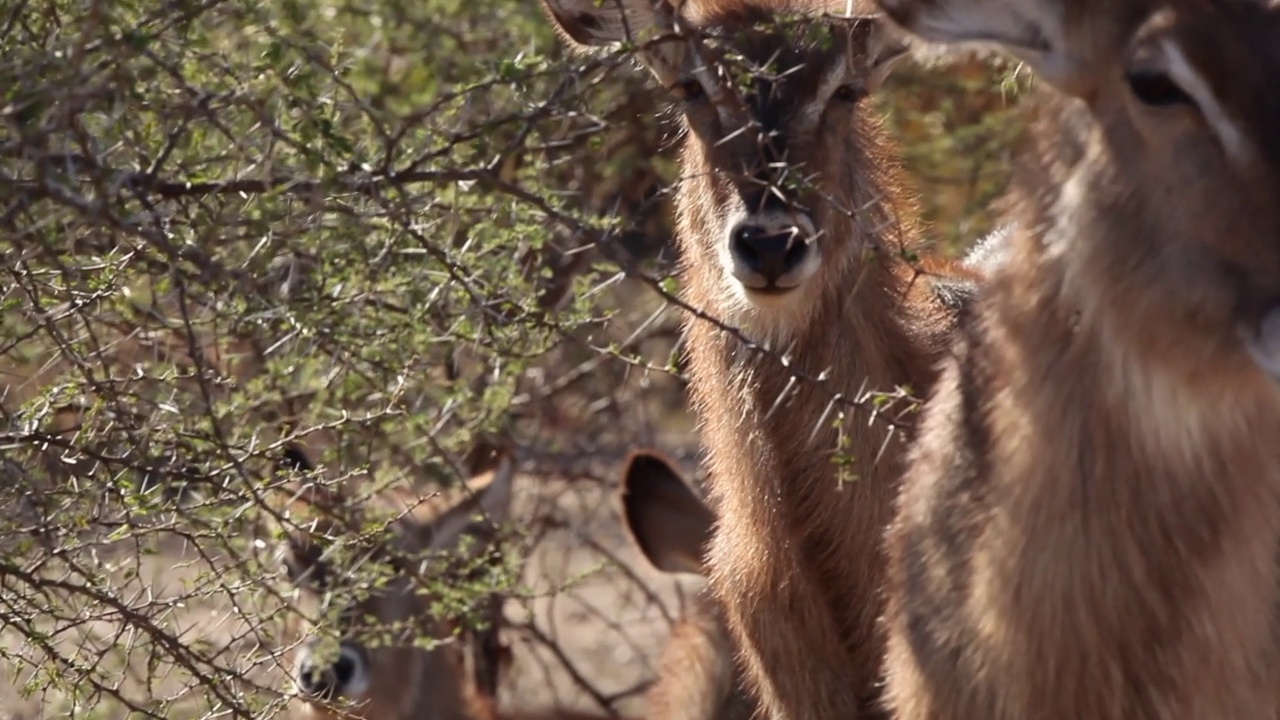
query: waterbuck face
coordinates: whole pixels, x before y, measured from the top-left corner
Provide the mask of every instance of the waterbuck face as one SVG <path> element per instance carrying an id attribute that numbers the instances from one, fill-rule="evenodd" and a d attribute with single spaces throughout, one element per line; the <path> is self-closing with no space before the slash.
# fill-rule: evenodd
<path id="1" fill-rule="evenodd" d="M 495 523 L 503 522 L 509 509 L 514 468 L 510 458 L 503 458 L 496 469 L 469 481 L 465 499 L 450 505 L 381 498 L 391 522 L 386 542 L 366 541 L 358 537 L 381 524 L 351 498 L 312 482 L 287 482 L 284 492 L 289 493 L 280 554 L 295 604 L 285 620 L 285 638 L 293 647 L 292 667 L 298 692 L 294 715 L 312 720 L 346 717 L 380 720 L 458 717 L 463 701 L 460 647 L 450 639 L 454 623 L 433 613 L 430 583 L 450 583 L 454 559 L 461 550 L 474 557 L 492 538 Z M 292 469 L 310 471 L 310 464 L 295 453 Z"/>
<path id="2" fill-rule="evenodd" d="M 1127 284 L 1159 286 L 1169 316 L 1191 324 L 1207 352 L 1242 351 L 1238 333 L 1244 331 L 1246 348 L 1262 351 L 1280 371 L 1280 202 L 1280 94 L 1274 91 L 1274 79 L 1280 75 L 1280 9 L 1273 0 L 879 0 L 886 13 L 907 30 L 933 42 L 993 44 L 1029 64 L 1038 76 L 1066 97 L 1055 110 L 1080 137 L 1081 160 L 1048 181 L 1059 197 L 1050 220 L 1061 230 L 1047 239 L 1050 250 L 1072 245 L 1062 256 L 1082 267 L 1076 276 L 1107 277 L 1098 267 L 1122 268 Z M 1111 315 L 1109 308 L 1097 308 L 1097 315 Z M 1090 238 L 1086 248 L 1076 238 Z"/>
<path id="3" fill-rule="evenodd" d="M 601 46 L 628 40 L 636 43 L 638 56 L 679 104 L 688 132 L 684 149 L 680 211 L 688 232 L 702 246 L 685 250 L 702 254 L 721 268 L 730 303 L 761 311 L 796 308 L 821 290 L 820 276 L 832 277 L 864 252 L 858 225 L 861 206 L 877 201 L 858 194 L 877 159 L 863 141 L 869 128 L 861 103 L 878 86 L 905 48 L 887 35 L 883 21 L 865 14 L 864 2 L 832 2 L 829 15 L 815 1 L 799 12 L 788 12 L 788 2 L 683 3 L 678 10 L 663 0 L 607 0 L 598 6 L 593 0 L 543 0 L 549 14 L 571 46 Z"/>
<path id="4" fill-rule="evenodd" d="M 874 56 L 879 27 L 873 20 L 793 19 L 771 16 L 753 22 L 722 23 L 715 31 L 725 36 L 714 57 L 723 83 L 737 90 L 738 102 L 715 103 L 705 80 L 687 85 L 681 98 L 691 136 L 685 148 L 685 182 L 695 182 L 700 194 L 685 211 L 699 214 L 701 252 L 714 253 L 725 273 L 726 284 L 736 296 L 763 310 L 801 302 L 822 268 L 844 264 L 863 251 L 856 228 L 860 204 L 873 199 L 857 197 L 862 177 L 874 160 L 866 158 L 858 141 L 863 135 L 860 105 L 879 80 L 883 59 Z"/>

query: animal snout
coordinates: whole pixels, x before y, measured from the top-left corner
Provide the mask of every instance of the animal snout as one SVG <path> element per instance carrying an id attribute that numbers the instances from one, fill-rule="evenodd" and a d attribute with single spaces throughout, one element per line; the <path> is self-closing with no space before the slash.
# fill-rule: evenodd
<path id="1" fill-rule="evenodd" d="M 813 249 L 808 236 L 801 228 L 793 224 L 741 222 L 730 233 L 730 250 L 733 257 L 735 274 L 746 287 L 758 291 L 786 291 L 798 286 L 805 278 L 806 261 L 812 260 Z"/>
<path id="2" fill-rule="evenodd" d="M 345 643 L 340 646 L 337 658 L 330 661 L 320 659 L 310 646 L 304 649 L 297 668 L 297 684 L 303 693 L 313 698 L 324 700 L 330 700 L 338 696 L 351 697 L 360 695 L 368 688 L 368 666 L 362 652 L 354 646 Z"/>

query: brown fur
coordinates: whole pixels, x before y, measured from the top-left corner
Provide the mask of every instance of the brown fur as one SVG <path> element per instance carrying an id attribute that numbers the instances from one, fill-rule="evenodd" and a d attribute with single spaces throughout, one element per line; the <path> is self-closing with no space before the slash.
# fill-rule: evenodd
<path id="1" fill-rule="evenodd" d="M 734 648 L 721 605 L 705 589 L 693 596 L 690 604 L 673 626 L 662 656 L 657 677 L 646 696 L 647 716 L 664 720 L 750 720 L 757 715 L 758 705 L 748 691 L 741 665 L 735 662 Z M 682 479 L 670 461 L 651 451 L 636 452 L 626 464 L 621 485 L 624 525 L 648 561 L 659 571 L 670 573 L 694 573 L 705 577 L 704 557 L 714 518 L 711 512 Z"/>
<path id="2" fill-rule="evenodd" d="M 899 720 L 1192 720 L 1276 720 L 1280 713 L 1280 389 L 1248 349 L 1259 319 L 1275 312 L 1280 284 L 1280 100 L 1271 88 L 1280 71 L 1280 11 L 1249 0 L 1057 2 L 1050 0 L 883 0 L 892 16 L 932 41 L 1001 40 L 1050 83 L 1012 205 L 1018 225 L 1007 262 L 981 291 L 925 410 L 890 533 L 887 698 Z M 1159 73 L 1195 100 L 1152 107 L 1156 84 L 1125 79 L 1137 70 Z M 1202 84 L 1156 53 L 1166 40 L 1179 49 Z M 1041 44 L 1041 54 L 1017 49 Z"/>
<path id="3" fill-rule="evenodd" d="M 836 42 L 829 47 L 792 40 L 766 25 L 777 9 L 797 9 L 801 2 L 686 2 L 678 14 L 663 2 L 646 17 L 647 0 L 624 3 L 636 41 L 646 42 L 645 25 L 682 24 L 731 31 L 734 47 L 757 64 L 777 56 L 779 72 L 804 66 L 773 87 L 757 82 L 754 98 L 707 90 L 711 102 L 685 102 L 687 137 L 681 154 L 682 180 L 676 199 L 678 242 L 685 300 L 773 351 L 761 353 L 715 324 L 690 316 L 685 327 L 692 401 L 699 417 L 708 457 L 710 498 L 719 518 L 709 550 L 710 584 L 722 603 L 754 689 L 771 717 L 802 720 L 864 717 L 874 713 L 883 645 L 878 630 L 882 573 L 880 538 L 895 494 L 903 438 L 862 412 L 833 406 L 832 396 L 856 397 L 860 391 L 927 390 L 965 294 L 951 295 L 953 288 L 974 283 L 979 273 L 938 262 L 922 267 L 903 261 L 903 252 L 917 247 L 916 209 L 903 192 L 898 162 L 867 105 L 818 95 L 827 72 L 843 57 L 850 62 L 847 79 L 862 80 L 862 90 L 871 94 L 901 51 L 873 18 L 835 22 Z M 822 235 L 817 271 L 784 295 L 751 294 L 727 265 L 729 217 L 772 212 L 800 215 L 803 206 Z M 611 1 L 597 11 L 589 0 L 545 0 L 564 37 L 576 43 L 604 44 L 624 27 Z M 651 44 L 640 56 L 661 84 L 684 93 L 696 58 L 688 44 Z M 791 177 L 812 177 L 813 188 L 787 189 L 786 165 Z M 809 11 L 844 12 L 844 2 L 808 3 Z M 956 284 L 935 285 L 928 275 L 937 272 L 964 277 Z M 854 459 L 842 472 L 832 459 L 839 446 Z M 795 371 L 828 382 L 793 381 Z"/>

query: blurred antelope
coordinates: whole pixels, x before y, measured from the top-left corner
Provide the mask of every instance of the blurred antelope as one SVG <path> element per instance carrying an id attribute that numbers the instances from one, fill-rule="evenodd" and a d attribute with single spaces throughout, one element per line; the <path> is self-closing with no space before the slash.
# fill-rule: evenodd
<path id="1" fill-rule="evenodd" d="M 931 42 L 991 44 L 1026 62 L 1048 86 L 1011 204 L 1017 223 L 1006 258 L 979 295 L 924 413 L 890 536 L 888 700 L 901 720 L 1274 719 L 1280 716 L 1280 391 L 1280 131 L 1280 6 L 1249 0 L 882 0 L 881 5 L 901 26 Z"/>
<path id="2" fill-rule="evenodd" d="M 862 1 L 690 0 L 677 6 L 666 0 L 543 0 L 548 13 L 570 47 L 604 46 L 632 38 L 640 59 L 683 109 L 682 179 L 677 192 L 677 236 L 685 301 L 740 331 L 736 333 L 689 314 L 684 325 L 693 399 L 708 452 L 709 494 L 719 516 L 708 551 L 709 577 L 745 663 L 750 684 L 771 717 L 792 720 L 850 719 L 874 712 L 883 647 L 878 626 L 883 563 L 878 552 L 900 472 L 901 434 L 839 404 L 865 391 L 927 390 L 958 313 L 982 274 L 982 263 L 968 268 L 932 259 L 907 262 L 919 249 L 916 207 L 903 188 L 896 156 L 866 101 L 904 52 Z M 838 449 L 853 457 L 843 470 L 833 462 Z M 825 387 L 795 376 L 826 377 Z"/>
<path id="3" fill-rule="evenodd" d="M 292 714 L 302 720 L 357 718 L 361 720 L 604 720 L 604 716 L 557 709 L 549 712 L 498 711 L 496 697 L 467 678 L 462 648 L 452 638 L 456 624 L 431 612 L 432 596 L 418 583 L 418 575 L 446 584 L 460 581 L 452 561 L 467 565 L 493 546 L 499 526 L 509 518 L 516 472 L 514 459 L 505 451 L 499 451 L 491 469 L 469 480 L 461 497 L 419 499 L 396 493 L 375 495 L 362 507 L 353 507 L 353 498 L 325 486 L 289 479 L 275 494 L 280 511 L 293 515 L 291 522 L 277 523 L 285 537 L 281 550 L 284 569 L 295 591 L 296 609 L 285 622 L 285 639 L 295 646 L 291 664 L 298 691 Z M 322 538 L 349 536 L 362 530 L 361 524 L 372 507 L 394 512 L 393 541 L 389 546 L 369 548 L 357 561 L 386 560 L 394 574 L 366 597 L 340 609 L 338 629 L 343 637 L 335 652 L 324 654 L 324 643 L 312 622 L 330 592 L 343 583 L 343 570 L 323 555 Z M 281 465 L 286 471 L 314 472 L 314 468 L 300 448 L 290 446 Z M 439 642 L 430 650 L 419 645 L 424 639 Z"/>
<path id="4" fill-rule="evenodd" d="M 746 690 L 740 666 L 735 662 L 734 650 L 720 604 L 704 590 L 696 595 L 672 629 L 661 660 L 658 676 L 646 696 L 647 716 L 663 720 L 752 720 L 758 705 Z M 621 485 L 624 525 L 645 558 L 658 570 L 667 573 L 690 573 L 705 576 L 704 555 L 714 521 L 713 513 L 682 479 L 668 460 L 651 451 L 635 452 L 625 466 Z"/>
<path id="5" fill-rule="evenodd" d="M 374 592 L 341 612 L 343 639 L 332 657 L 322 657 L 320 640 L 311 624 L 329 593 L 342 579 L 342 571 L 322 556 L 321 537 L 350 536 L 357 532 L 368 508 L 351 508 L 351 498 L 324 486 L 290 480 L 278 494 L 289 499 L 281 507 L 295 517 L 283 525 L 285 540 L 281 549 L 284 568 L 295 588 L 298 610 L 286 623 L 286 639 L 299 642 L 292 661 L 299 693 L 295 716 L 317 720 L 342 716 L 335 708 L 349 703 L 350 716 L 372 720 L 419 718 L 489 720 L 494 714 L 492 699 L 472 692 L 464 680 L 463 661 L 458 643 L 442 642 L 430 650 L 413 644 L 426 638 L 444 642 L 453 632 L 452 623 L 432 615 L 429 595 L 416 584 L 411 570 L 445 583 L 454 579 L 440 569 L 438 555 L 408 568 L 402 558 L 429 553 L 455 552 L 466 543 L 472 559 L 489 544 L 496 524 L 504 521 L 510 508 L 515 470 L 513 460 L 504 454 L 493 469 L 468 481 L 464 497 L 449 504 L 437 497 L 422 502 L 388 494 L 373 497 L 370 502 L 395 513 L 393 543 L 387 548 L 372 548 L 369 557 L 389 560 L 397 573 Z M 286 469 L 307 472 L 314 469 L 299 448 L 289 448 L 284 464 Z M 393 638 L 366 643 L 360 639 L 361 632 L 376 628 L 395 634 Z"/>

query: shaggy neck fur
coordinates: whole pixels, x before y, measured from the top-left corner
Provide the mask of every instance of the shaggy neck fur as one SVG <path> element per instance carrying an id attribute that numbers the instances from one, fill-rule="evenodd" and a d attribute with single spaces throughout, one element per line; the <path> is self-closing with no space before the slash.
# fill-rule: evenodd
<path id="1" fill-rule="evenodd" d="M 646 714 L 649 718 L 668 720 L 753 720 L 757 707 L 743 684 L 744 680 L 736 664 L 723 613 L 706 589 L 694 596 L 686 612 L 672 629 L 661 660 L 658 678 L 646 696 Z"/>
<path id="2" fill-rule="evenodd" d="M 850 158 L 846 176 L 832 179 L 852 208 L 863 208 L 854 221 L 828 208 L 818 208 L 816 220 L 836 249 L 824 252 L 824 266 L 806 310 L 780 318 L 742 307 L 727 290 L 729 279 L 711 247 L 724 235 L 707 177 L 710 171 L 695 144 L 687 144 L 684 157 L 685 186 L 678 198 L 678 234 L 688 301 L 696 308 L 741 326 L 746 337 L 778 342 L 772 354 L 750 349 L 732 334 L 693 317 L 685 324 L 693 401 L 700 418 L 709 467 L 709 493 L 720 519 L 709 553 L 712 585 L 722 602 L 751 677 L 768 712 L 794 720 L 865 717 L 877 677 L 881 647 L 876 629 L 880 567 L 877 555 L 898 473 L 902 433 L 890 439 L 885 422 L 869 422 L 866 413 L 830 403 L 834 393 L 849 399 L 866 390 L 889 392 L 908 384 L 919 395 L 930 386 L 933 362 L 955 318 L 931 290 L 929 280 L 901 261 L 897 254 L 915 229 L 898 198 L 895 170 L 872 127 L 863 127 L 856 145 L 826 149 Z M 843 484 L 832 458 L 837 448 L 853 456 Z M 793 379 L 793 369 L 810 377 L 826 376 L 825 388 Z"/>
<path id="3" fill-rule="evenodd" d="M 1085 209 L 1104 206 L 1108 189 L 1091 176 L 1101 150 L 1082 138 L 1069 115 L 1039 129 L 1035 163 L 1026 170 L 1010 260 L 984 288 L 954 361 L 948 362 L 925 414 L 891 538 L 889 695 L 902 720 L 945 717 L 963 720 L 1058 718 L 1276 718 L 1280 712 L 1280 571 L 1280 390 L 1250 362 L 1228 326 L 1206 331 L 1205 315 L 1168 310 L 1169 281 L 1127 262 L 1115 221 Z"/>

